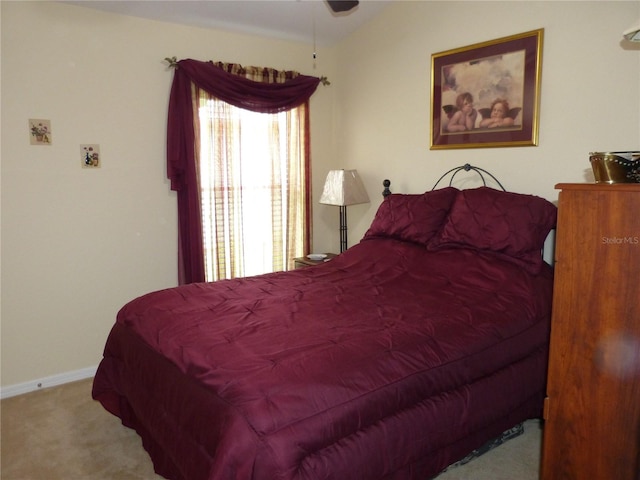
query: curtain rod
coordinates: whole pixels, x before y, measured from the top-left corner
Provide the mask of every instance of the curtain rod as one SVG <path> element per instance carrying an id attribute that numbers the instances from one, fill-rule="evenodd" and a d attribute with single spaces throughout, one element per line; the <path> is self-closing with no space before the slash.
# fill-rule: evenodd
<path id="1" fill-rule="evenodd" d="M 178 57 L 175 56 L 171 57 L 165 57 L 164 61 L 167 62 L 169 67 L 172 68 L 178 68 L 178 63 L 177 58 Z M 326 86 L 330 85 L 330 82 L 326 76 L 322 76 L 318 78 L 322 84 L 322 85 Z"/>

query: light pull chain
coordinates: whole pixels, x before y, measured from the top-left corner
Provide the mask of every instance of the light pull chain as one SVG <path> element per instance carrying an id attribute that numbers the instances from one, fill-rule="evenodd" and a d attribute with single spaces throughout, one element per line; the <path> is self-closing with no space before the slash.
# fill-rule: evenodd
<path id="1" fill-rule="evenodd" d="M 313 59 L 313 68 L 315 71 L 316 67 L 316 60 L 317 56 L 316 45 L 316 7 L 315 2 L 313 2 L 312 9 L 312 18 L 313 46 L 313 51 L 312 55 Z"/>

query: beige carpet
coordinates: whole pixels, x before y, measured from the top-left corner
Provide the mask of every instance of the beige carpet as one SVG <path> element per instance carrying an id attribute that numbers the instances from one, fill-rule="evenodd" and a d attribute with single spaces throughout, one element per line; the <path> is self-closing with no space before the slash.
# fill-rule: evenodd
<path id="1" fill-rule="evenodd" d="M 118 419 L 105 411 L 99 404 L 91 399 L 91 380 L 86 380 L 1 400 L 1 480 L 119 480 L 136 479 L 153 480 L 162 478 L 154 473 L 152 465 L 136 433 L 122 426 Z M 525 433 L 465 465 L 451 469 L 438 477 L 438 480 L 538 480 L 541 431 L 538 421 L 525 422 Z"/>

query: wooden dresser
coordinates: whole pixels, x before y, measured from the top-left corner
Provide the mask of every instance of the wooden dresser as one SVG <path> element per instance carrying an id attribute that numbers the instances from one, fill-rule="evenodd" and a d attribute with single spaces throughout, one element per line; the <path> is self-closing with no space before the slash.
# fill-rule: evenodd
<path id="1" fill-rule="evenodd" d="M 640 184 L 558 184 L 559 200 L 552 324 L 542 460 L 542 480 L 640 480 Z"/>

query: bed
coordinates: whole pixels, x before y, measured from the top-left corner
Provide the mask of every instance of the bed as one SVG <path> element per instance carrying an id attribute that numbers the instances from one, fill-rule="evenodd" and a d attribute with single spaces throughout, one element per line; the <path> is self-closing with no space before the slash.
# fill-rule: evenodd
<path id="1" fill-rule="evenodd" d="M 361 242 L 321 265 L 252 277 L 186 285 L 146 294 L 126 304 L 118 314 L 93 383 L 93 398 L 139 434 L 157 473 L 172 480 L 429 479 L 503 432 L 528 419 L 541 417 L 545 387 L 553 273 L 541 257 L 542 244 L 555 223 L 556 207 L 540 197 L 508 192 L 484 186 L 460 190 L 450 185 L 420 194 L 388 194 Z"/>

